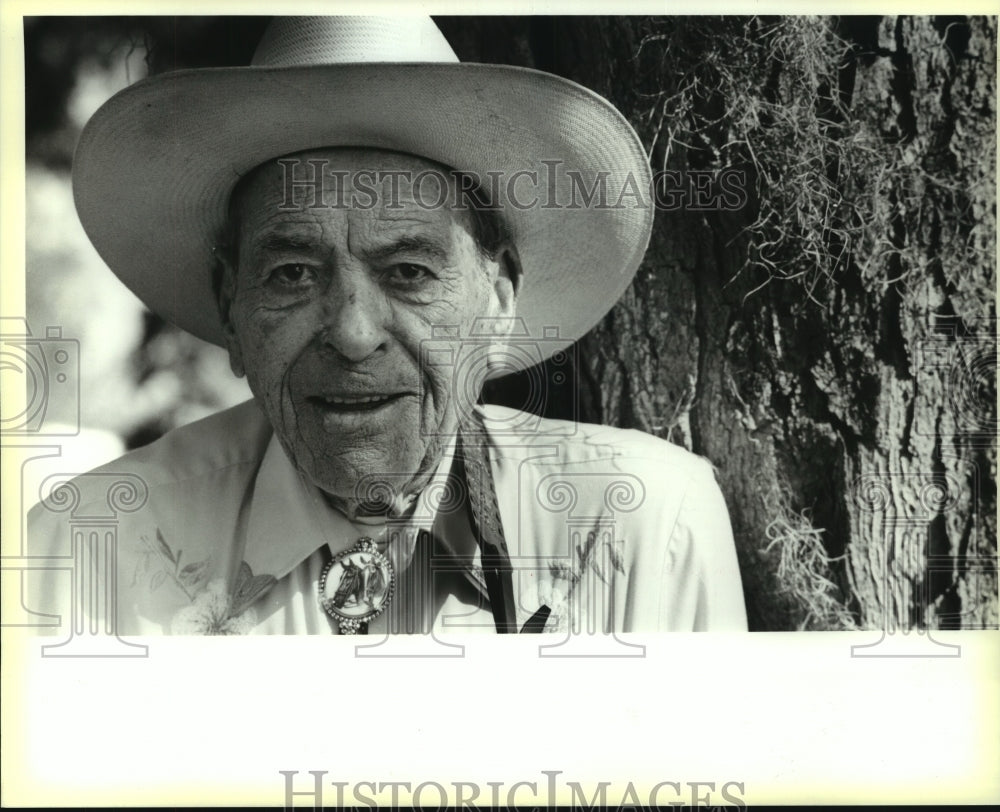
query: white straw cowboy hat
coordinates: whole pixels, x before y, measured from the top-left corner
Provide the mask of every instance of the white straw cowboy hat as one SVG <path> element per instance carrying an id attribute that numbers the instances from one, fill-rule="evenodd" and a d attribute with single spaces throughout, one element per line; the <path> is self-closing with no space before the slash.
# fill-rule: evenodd
<path id="1" fill-rule="evenodd" d="M 461 63 L 430 18 L 276 17 L 260 42 L 251 66 L 174 71 L 143 80 L 115 95 L 95 113 L 84 129 L 73 162 L 75 204 L 87 234 L 106 263 L 153 311 L 189 332 L 216 344 L 223 343 L 212 285 L 213 248 L 219 241 L 232 188 L 243 175 L 270 159 L 313 148 L 346 146 L 379 148 L 421 156 L 455 170 L 508 177 L 523 170 L 540 172 L 536 190 L 523 178 L 515 190 L 546 203 L 546 184 L 554 178 L 557 204 L 571 199 L 567 170 L 579 172 L 589 190 L 599 172 L 607 174 L 607 205 L 585 205 L 578 194 L 577 208 L 510 205 L 501 182 L 499 206 L 523 265 L 523 285 L 517 308 L 531 339 L 541 339 L 541 357 L 563 348 L 595 325 L 629 285 L 649 242 L 653 213 L 648 197 L 651 173 L 643 147 L 627 120 L 606 100 L 573 82 L 538 71 L 510 66 Z M 542 161 L 562 161 L 554 175 L 544 177 Z M 613 206 L 627 186 L 643 196 L 642 206 L 630 190 L 617 208 Z"/>

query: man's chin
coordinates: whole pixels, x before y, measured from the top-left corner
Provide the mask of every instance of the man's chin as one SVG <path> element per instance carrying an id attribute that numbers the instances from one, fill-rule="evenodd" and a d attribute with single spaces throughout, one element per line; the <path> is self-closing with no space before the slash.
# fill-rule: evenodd
<path id="1" fill-rule="evenodd" d="M 321 465 L 304 472 L 328 498 L 330 502 L 350 515 L 372 513 L 379 514 L 398 510 L 401 499 L 419 490 L 419 483 L 423 478 L 419 461 L 408 463 L 404 454 L 393 458 L 380 457 L 375 459 L 370 457 L 353 461 L 341 454 L 337 458 L 337 466 Z"/>
<path id="2" fill-rule="evenodd" d="M 423 436 L 420 420 L 412 413 L 413 399 L 407 398 L 362 414 L 342 414 L 333 409 L 306 407 L 297 410 L 296 458 L 302 462 L 305 475 L 338 506 L 352 505 L 366 512 L 384 512 L 389 506 L 398 508 L 401 498 L 413 495 L 422 489 L 438 466 L 447 438 L 442 435 Z"/>

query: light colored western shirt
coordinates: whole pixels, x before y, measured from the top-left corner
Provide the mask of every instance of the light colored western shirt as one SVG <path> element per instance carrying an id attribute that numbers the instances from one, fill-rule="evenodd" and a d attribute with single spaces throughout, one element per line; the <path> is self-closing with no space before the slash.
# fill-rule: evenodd
<path id="1" fill-rule="evenodd" d="M 369 624 L 369 633 L 496 631 L 479 562 L 479 550 L 465 510 L 464 483 L 450 476 L 454 441 L 407 519 L 349 521 L 292 465 L 256 403 L 252 401 L 174 431 L 155 442 L 57 487 L 28 516 L 28 550 L 43 565 L 31 574 L 27 609 L 55 625 L 127 635 L 166 634 L 330 634 L 338 629 L 319 602 L 319 580 L 326 562 L 365 535 L 379 540 L 396 573 L 395 594 L 384 612 Z M 518 629 L 543 605 L 551 610 L 543 631 L 600 633 L 747 629 L 743 595 L 728 513 L 709 462 L 677 446 L 637 431 L 545 419 L 497 406 L 476 407 L 484 426 L 503 528 L 511 558 Z"/>

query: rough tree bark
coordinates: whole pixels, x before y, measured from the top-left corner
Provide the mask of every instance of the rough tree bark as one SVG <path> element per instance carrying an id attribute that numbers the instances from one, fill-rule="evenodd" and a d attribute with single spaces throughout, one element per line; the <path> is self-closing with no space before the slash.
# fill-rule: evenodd
<path id="1" fill-rule="evenodd" d="M 521 64 L 564 75 L 610 98 L 635 124 L 656 169 L 738 171 L 746 175 L 747 203 L 735 211 L 660 210 L 648 256 L 628 293 L 599 326 L 580 342 L 576 395 L 581 419 L 637 428 L 683 444 L 713 461 L 731 511 L 752 628 L 973 628 L 997 625 L 996 529 L 995 260 L 996 18 L 873 17 L 808 21 L 612 18 L 440 18 L 439 23 L 463 59 Z M 720 49 L 724 58 L 750 60 L 747 74 L 703 67 Z M 517 403 L 517 383 L 490 390 L 489 398 Z M 790 145 L 779 160 L 759 151 L 787 137 Z M 684 86 L 689 104 L 673 119 L 670 106 Z M 563 398 L 545 404 L 552 417 L 572 410 Z M 791 125 L 781 114 L 795 108 Z"/>

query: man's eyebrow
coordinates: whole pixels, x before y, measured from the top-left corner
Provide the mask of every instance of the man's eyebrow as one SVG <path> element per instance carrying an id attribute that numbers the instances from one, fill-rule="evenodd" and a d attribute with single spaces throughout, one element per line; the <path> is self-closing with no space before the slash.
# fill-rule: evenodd
<path id="1" fill-rule="evenodd" d="M 290 233 L 271 232 L 254 239 L 251 244 L 252 250 L 260 252 L 306 251 L 316 250 L 315 241 L 307 236 Z"/>
<path id="2" fill-rule="evenodd" d="M 384 244 L 374 246 L 364 251 L 365 258 L 369 261 L 380 261 L 391 257 L 396 254 L 405 252 L 421 254 L 440 261 L 448 261 L 450 254 L 443 245 L 437 240 L 421 236 L 402 236 Z"/>

